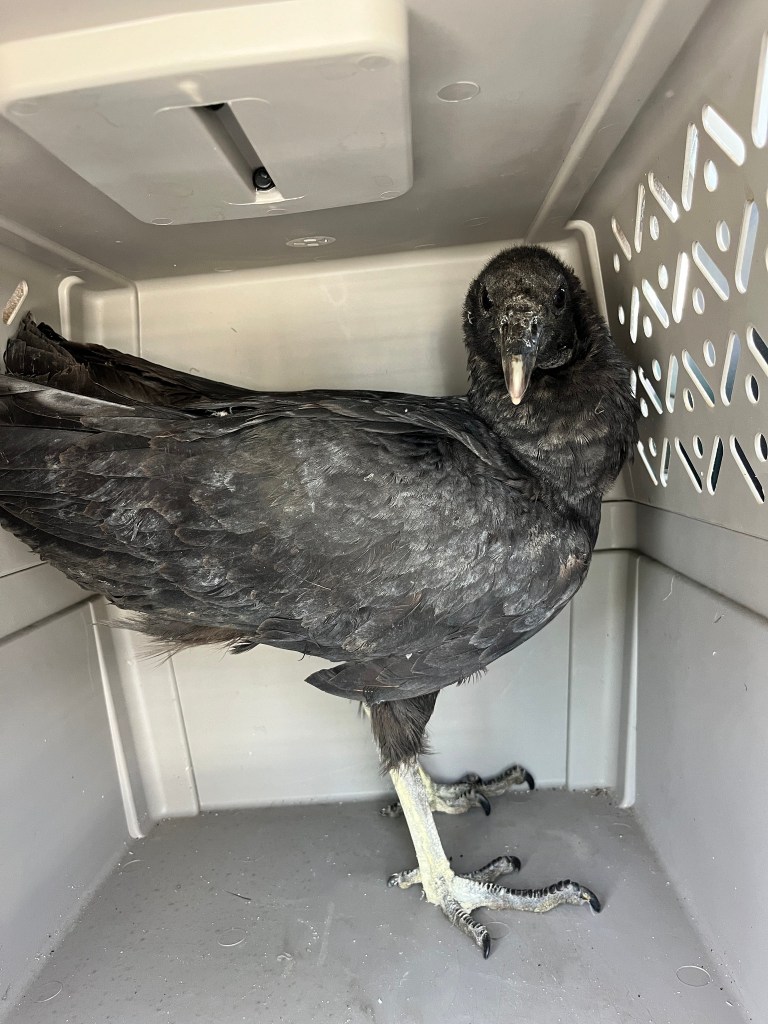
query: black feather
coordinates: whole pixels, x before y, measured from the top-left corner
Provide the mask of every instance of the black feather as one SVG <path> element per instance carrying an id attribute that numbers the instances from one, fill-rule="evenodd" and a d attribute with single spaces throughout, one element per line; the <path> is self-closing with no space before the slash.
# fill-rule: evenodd
<path id="1" fill-rule="evenodd" d="M 6 349 L 7 377 L 0 377 L 0 522 L 77 582 L 137 614 L 136 625 L 174 647 L 223 642 L 237 653 L 265 643 L 340 663 L 311 675 L 307 681 L 330 693 L 367 702 L 373 708 L 373 728 L 387 766 L 417 754 L 438 689 L 472 676 L 543 627 L 570 599 L 586 575 L 599 523 L 601 494 L 618 473 L 635 439 L 637 408 L 629 387 L 629 369 L 573 273 L 544 250 L 524 247 L 499 254 L 470 287 L 464 311 L 471 387 L 466 397 L 432 398 L 372 391 L 259 393 L 185 374 L 107 349 L 71 343 L 27 317 Z M 541 330 L 536 367 L 521 405 L 510 403 L 501 369 L 499 343 L 515 305 L 535 310 Z M 552 305 L 551 295 L 565 286 L 568 300 Z M 483 287 L 494 297 L 491 307 L 481 301 Z"/>

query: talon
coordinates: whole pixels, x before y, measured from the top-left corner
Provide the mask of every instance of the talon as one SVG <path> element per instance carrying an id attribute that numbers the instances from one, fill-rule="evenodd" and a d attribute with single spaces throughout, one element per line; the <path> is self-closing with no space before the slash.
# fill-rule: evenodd
<path id="1" fill-rule="evenodd" d="M 602 909 L 601 903 L 597 896 L 589 890 L 585 890 L 586 897 L 591 908 L 596 913 L 601 913 Z"/>
<path id="2" fill-rule="evenodd" d="M 484 959 L 488 959 L 490 955 L 491 949 L 491 940 L 490 935 L 486 932 L 482 940 L 482 951 Z"/>
<path id="3" fill-rule="evenodd" d="M 521 859 L 516 856 L 510 856 L 511 866 L 511 870 L 518 873 L 521 869 L 522 865 Z"/>
<path id="4" fill-rule="evenodd" d="M 524 782 L 529 786 L 529 791 L 533 791 L 535 788 L 535 782 L 534 778 L 529 771 L 526 770 L 524 774 Z"/>
<path id="5" fill-rule="evenodd" d="M 484 794 L 477 792 L 475 795 L 486 816 L 489 816 L 491 813 L 491 806 L 490 802 Z"/>

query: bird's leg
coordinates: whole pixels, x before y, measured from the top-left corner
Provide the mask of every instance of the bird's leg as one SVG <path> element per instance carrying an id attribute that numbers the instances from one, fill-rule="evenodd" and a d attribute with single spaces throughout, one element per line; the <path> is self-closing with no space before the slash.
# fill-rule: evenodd
<path id="1" fill-rule="evenodd" d="M 475 773 L 468 773 L 453 783 L 440 783 L 433 780 L 419 763 L 418 768 L 428 795 L 431 811 L 452 814 L 464 813 L 474 807 L 482 807 L 486 815 L 490 814 L 492 808 L 488 797 L 502 795 L 517 786 L 525 785 L 532 791 L 535 787 L 534 777 L 526 769 L 519 765 L 513 765 L 492 778 L 484 779 Z M 397 801 L 381 809 L 382 815 L 392 817 L 402 814 L 401 802 Z"/>
<path id="2" fill-rule="evenodd" d="M 520 869 L 520 861 L 513 857 L 500 857 L 478 871 L 463 875 L 454 873 L 442 846 L 430 808 L 429 797 L 418 763 L 414 761 L 402 763 L 390 772 L 414 844 L 418 865 L 417 869 L 396 874 L 389 879 L 389 885 L 405 888 L 419 882 L 428 901 L 440 907 L 449 921 L 471 938 L 487 958 L 491 947 L 490 935 L 485 927 L 471 916 L 471 912 L 479 908 L 498 910 L 509 909 L 544 912 L 564 903 L 576 905 L 588 904 L 596 911 L 600 911 L 600 904 L 596 896 L 586 887 L 568 880 L 537 890 L 513 890 L 495 884 L 497 877 Z"/>

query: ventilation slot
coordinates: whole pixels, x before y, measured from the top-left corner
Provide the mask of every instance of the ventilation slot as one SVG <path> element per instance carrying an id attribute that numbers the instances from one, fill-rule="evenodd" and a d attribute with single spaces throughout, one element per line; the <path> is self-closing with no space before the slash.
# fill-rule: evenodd
<path id="1" fill-rule="evenodd" d="M 701 478 L 685 448 L 679 438 L 675 438 L 675 445 L 678 455 L 692 482 L 696 490 L 700 493 L 702 492 L 702 485 Z"/>
<path id="2" fill-rule="evenodd" d="M 631 260 L 632 256 L 632 250 L 626 235 L 614 216 L 611 220 L 611 225 L 614 236 L 624 255 L 627 260 Z"/>
<path id="3" fill-rule="evenodd" d="M 681 321 L 684 311 L 687 296 L 687 292 L 690 269 L 690 260 L 686 252 L 681 252 L 678 256 L 676 265 L 675 280 L 673 288 L 672 309 L 672 316 L 677 324 Z"/>
<path id="4" fill-rule="evenodd" d="M 764 373 L 768 376 L 768 346 L 763 339 L 754 326 L 749 326 L 747 333 L 747 338 L 748 346 Z"/>
<path id="5" fill-rule="evenodd" d="M 641 253 L 645 213 L 645 198 L 646 192 L 644 187 L 641 183 L 638 187 L 637 195 L 635 225 L 634 238 L 634 245 L 637 253 Z"/>
<path id="6" fill-rule="evenodd" d="M 633 343 L 637 342 L 639 309 L 639 292 L 636 286 L 633 286 L 631 295 L 630 314 L 630 337 Z"/>
<path id="7" fill-rule="evenodd" d="M 656 177 L 653 172 L 649 172 L 648 179 L 650 190 L 669 219 L 673 223 L 677 222 L 680 216 L 678 205 L 673 199 L 666 188 Z"/>
<path id="8" fill-rule="evenodd" d="M 757 81 L 752 124 L 752 135 L 755 146 L 763 148 L 768 140 L 768 31 L 763 36 L 762 40 L 759 67 Z"/>
<path id="9" fill-rule="evenodd" d="M 724 301 L 728 299 L 730 292 L 728 282 L 725 276 L 706 250 L 699 242 L 695 242 L 692 247 L 692 252 L 694 261 L 717 295 Z"/>
<path id="10" fill-rule="evenodd" d="M 765 500 L 764 490 L 749 461 L 741 446 L 736 438 L 733 435 L 730 440 L 730 445 L 732 454 L 750 490 L 757 501 L 762 504 Z"/>
<path id="11" fill-rule="evenodd" d="M 671 355 L 669 362 L 666 392 L 666 402 L 667 410 L 671 415 L 674 411 L 677 387 L 678 373 L 678 361 L 676 355 Z"/>
<path id="12" fill-rule="evenodd" d="M 706 402 L 710 407 L 714 407 L 715 403 L 715 394 L 709 383 L 698 365 L 688 351 L 684 351 L 682 357 L 685 368 L 697 389 Z"/>
<path id="13" fill-rule="evenodd" d="M 638 440 L 637 445 L 637 449 L 643 463 L 654 485 L 658 485 L 658 481 L 654 470 L 645 452 L 645 448 L 642 442 Z"/>
<path id="14" fill-rule="evenodd" d="M 741 344 L 738 335 L 732 332 L 730 336 L 729 340 L 721 386 L 721 397 L 724 404 L 729 405 L 732 398 L 735 381 L 736 372 L 740 356 Z"/>
<path id="15" fill-rule="evenodd" d="M 653 311 L 664 328 L 669 327 L 669 316 L 652 285 L 646 279 L 642 279 L 642 286 L 643 293 Z"/>
<path id="16" fill-rule="evenodd" d="M 669 440 L 665 436 L 662 446 L 660 472 L 659 476 L 660 482 L 665 488 L 668 484 L 671 457 L 671 446 Z"/>
<path id="17" fill-rule="evenodd" d="M 702 122 L 705 130 L 710 137 L 729 158 L 738 166 L 742 166 L 746 158 L 746 150 L 744 142 L 739 134 L 732 127 L 713 107 L 705 105 L 702 112 Z"/>
<path id="18" fill-rule="evenodd" d="M 681 197 L 683 208 L 687 211 L 691 211 L 694 185 L 698 158 L 699 140 L 699 134 L 696 125 L 692 123 L 688 126 L 684 164 Z"/>
<path id="19" fill-rule="evenodd" d="M 737 288 L 742 294 L 747 292 L 759 220 L 759 215 L 757 205 L 754 201 L 746 201 L 744 209 L 740 238 L 737 253 L 735 273 L 735 282 Z"/>
<path id="20" fill-rule="evenodd" d="M 724 451 L 724 446 L 722 440 L 717 436 L 713 446 L 712 455 L 707 476 L 707 488 L 710 494 L 714 495 L 717 487 Z"/>
<path id="21" fill-rule="evenodd" d="M 659 414 L 663 414 L 663 407 L 660 399 L 653 385 L 644 372 L 642 368 L 638 368 L 638 377 L 654 407 Z"/>

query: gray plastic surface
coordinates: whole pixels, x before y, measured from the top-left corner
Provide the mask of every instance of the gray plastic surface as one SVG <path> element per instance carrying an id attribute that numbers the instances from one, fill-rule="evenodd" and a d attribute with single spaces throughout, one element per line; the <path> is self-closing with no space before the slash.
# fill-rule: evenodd
<path id="1" fill-rule="evenodd" d="M 522 856 L 521 886 L 535 886 L 563 877 L 577 878 L 598 890 L 606 905 L 599 917 L 586 908 L 561 908 L 547 915 L 488 913 L 495 948 L 488 962 L 431 906 L 419 900 L 418 893 L 386 888 L 387 874 L 411 865 L 414 853 L 403 820 L 382 819 L 373 803 L 219 813 L 160 825 L 147 840 L 132 845 L 116 871 L 44 969 L 7 1024 L 91 1023 L 139 1024 L 160 1019 L 175 1021 L 347 1024 L 508 1024 L 512 1020 L 543 1024 L 620 1021 L 624 1024 L 727 1024 L 745 1020 L 735 988 L 726 982 L 706 944 L 695 932 L 668 879 L 643 838 L 635 816 L 600 796 L 536 792 L 497 799 L 488 820 L 479 812 L 438 822 L 455 867 L 474 867 L 507 850 Z"/>

